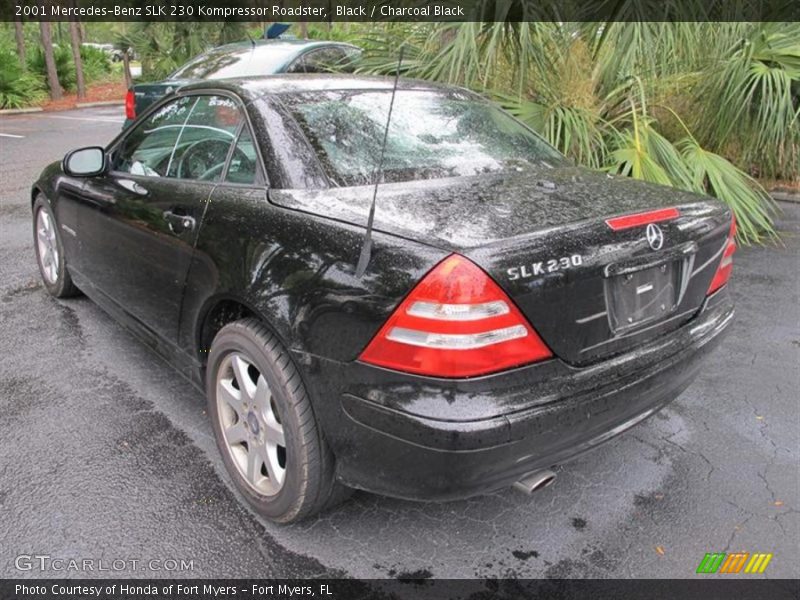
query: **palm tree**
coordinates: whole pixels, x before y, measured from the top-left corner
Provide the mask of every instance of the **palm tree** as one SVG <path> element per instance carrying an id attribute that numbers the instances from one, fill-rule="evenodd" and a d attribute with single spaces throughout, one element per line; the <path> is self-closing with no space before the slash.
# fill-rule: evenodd
<path id="1" fill-rule="evenodd" d="M 800 180 L 800 23 L 673 23 L 608 21 L 572 23 L 567 22 L 391 24 L 367 30 L 354 41 L 366 48 L 360 71 L 378 73 L 394 72 L 399 46 L 405 47 L 403 74 L 470 87 L 504 105 L 568 156 L 589 167 L 713 195 L 728 203 L 737 216 L 741 241 L 760 241 L 772 234 L 773 201 L 751 175 Z"/>
<path id="2" fill-rule="evenodd" d="M 40 29 L 41 39 L 47 74 L 47 81 L 50 93 L 51 100 L 60 100 L 62 97 L 62 89 L 58 77 L 53 50 L 52 35 L 50 23 L 46 21 L 40 21 Z"/>
<path id="3" fill-rule="evenodd" d="M 73 20 L 69 24 L 72 51 L 76 75 L 77 98 L 81 100 L 86 98 L 86 87 L 84 77 L 83 66 L 81 54 L 81 46 L 79 26 L 77 22 Z"/>
<path id="4" fill-rule="evenodd" d="M 157 79 L 165 76 L 201 52 L 213 46 L 246 39 L 246 28 L 243 23 L 230 21 L 220 27 L 218 23 L 148 22 L 137 22 L 117 36 L 119 43 L 135 49 L 140 57 L 142 65 L 142 76 L 146 79 Z"/>

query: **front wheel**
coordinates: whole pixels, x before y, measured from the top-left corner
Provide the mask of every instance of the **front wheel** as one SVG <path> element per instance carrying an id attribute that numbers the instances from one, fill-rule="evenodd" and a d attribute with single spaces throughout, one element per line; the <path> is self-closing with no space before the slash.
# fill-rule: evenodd
<path id="1" fill-rule="evenodd" d="M 34 202 L 33 213 L 34 243 L 37 261 L 43 283 L 48 292 L 53 296 L 59 298 L 67 297 L 76 295 L 79 291 L 72 281 L 71 277 L 66 267 L 66 259 L 63 246 L 54 215 L 49 203 L 43 195 L 39 194 Z"/>
<path id="2" fill-rule="evenodd" d="M 207 373 L 208 410 L 217 442 L 227 469 L 240 493 L 259 514 L 273 521 L 288 523 L 307 517 L 330 505 L 343 494 L 334 478 L 333 458 L 318 426 L 303 383 L 286 350 L 261 322 L 254 319 L 245 319 L 227 325 L 217 334 L 210 349 Z"/>

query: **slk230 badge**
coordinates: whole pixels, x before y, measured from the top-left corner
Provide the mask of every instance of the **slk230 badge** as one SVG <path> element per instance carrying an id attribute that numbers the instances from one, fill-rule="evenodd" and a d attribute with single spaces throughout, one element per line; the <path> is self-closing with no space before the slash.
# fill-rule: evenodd
<path id="1" fill-rule="evenodd" d="M 577 254 L 524 265 L 507 269 L 508 279 L 511 281 L 539 276 L 558 271 L 580 266 L 582 263 L 582 256 Z"/>

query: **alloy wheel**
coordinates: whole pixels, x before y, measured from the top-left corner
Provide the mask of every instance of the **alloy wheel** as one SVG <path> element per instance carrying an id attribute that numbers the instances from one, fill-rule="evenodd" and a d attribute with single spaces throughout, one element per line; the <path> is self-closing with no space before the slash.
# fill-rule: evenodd
<path id="1" fill-rule="evenodd" d="M 239 473 L 251 488 L 259 494 L 271 496 L 276 494 L 282 489 L 286 474 L 287 456 L 284 429 L 269 384 L 251 360 L 241 353 L 233 351 L 224 358 L 217 373 L 216 386 L 217 409 L 226 448 Z"/>
<path id="2" fill-rule="evenodd" d="M 59 266 L 59 254 L 58 245 L 56 237 L 55 225 L 49 213 L 44 209 L 40 209 L 37 214 L 36 229 L 36 235 L 38 250 L 38 255 L 41 270 L 48 283 L 52 285 L 58 282 Z"/>

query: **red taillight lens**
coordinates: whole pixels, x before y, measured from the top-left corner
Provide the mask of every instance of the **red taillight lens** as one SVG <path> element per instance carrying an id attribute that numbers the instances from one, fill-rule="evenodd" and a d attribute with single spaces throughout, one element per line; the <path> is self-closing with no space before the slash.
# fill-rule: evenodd
<path id="1" fill-rule="evenodd" d="M 503 290 L 482 270 L 466 258 L 454 254 L 445 259 L 426 275 L 394 312 L 360 356 L 363 362 L 396 370 L 437 377 L 454 378 L 482 375 L 552 357 L 552 353 Z"/>
<path id="2" fill-rule="evenodd" d="M 646 212 L 626 215 L 605 220 L 607 224 L 612 230 L 617 231 L 648 224 L 672 219 L 680 216 L 680 211 L 676 208 L 672 207 L 670 208 L 660 209 Z"/>
<path id="3" fill-rule="evenodd" d="M 736 229 L 736 224 L 735 217 L 732 216 L 730 231 L 723 250 L 721 260 L 717 270 L 708 290 L 707 296 L 715 292 L 727 283 L 732 272 L 733 264 L 733 255 L 736 249 L 735 237 Z"/>
<path id="4" fill-rule="evenodd" d="M 125 99 L 125 108 L 126 118 L 131 120 L 135 119 L 135 96 L 132 89 L 127 92 Z"/>

